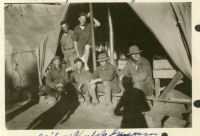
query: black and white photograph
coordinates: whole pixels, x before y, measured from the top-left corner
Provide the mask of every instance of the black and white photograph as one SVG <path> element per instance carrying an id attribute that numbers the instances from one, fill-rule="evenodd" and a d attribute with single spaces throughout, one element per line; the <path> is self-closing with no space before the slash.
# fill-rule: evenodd
<path id="1" fill-rule="evenodd" d="M 58 2 L 47 3 L 4 3 L 4 23 L 5 75 L 5 96 L 5 126 L 7 130 L 34 130 L 89 129 L 112 129 L 117 128 L 121 129 L 150 128 L 192 128 L 193 109 L 192 104 L 193 91 L 192 84 L 192 2 L 120 2 L 116 3 L 110 2 L 75 2 Z"/>

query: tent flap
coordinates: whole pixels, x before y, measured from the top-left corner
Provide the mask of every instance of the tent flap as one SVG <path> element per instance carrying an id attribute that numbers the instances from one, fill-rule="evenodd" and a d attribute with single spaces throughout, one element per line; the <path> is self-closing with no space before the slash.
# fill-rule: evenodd
<path id="1" fill-rule="evenodd" d="M 187 53 L 183 43 L 179 29 L 177 26 L 177 22 L 176 20 L 171 6 L 170 3 L 130 3 L 131 8 L 134 10 L 141 19 L 154 34 L 157 38 L 166 51 L 174 62 L 179 68 L 187 77 L 191 79 L 191 67 Z M 191 50 L 191 25 L 190 27 L 191 21 L 191 16 L 190 3 L 186 3 L 183 5 L 178 3 L 174 3 L 175 6 L 176 4 L 176 12 L 178 13 L 181 24 L 185 35 L 186 35 L 189 46 L 190 52 Z M 183 14 L 186 13 L 187 11 L 187 14 Z"/>

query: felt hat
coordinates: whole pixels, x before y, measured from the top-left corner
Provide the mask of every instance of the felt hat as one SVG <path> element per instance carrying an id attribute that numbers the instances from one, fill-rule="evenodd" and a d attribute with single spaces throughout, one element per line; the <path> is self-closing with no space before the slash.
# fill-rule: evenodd
<path id="1" fill-rule="evenodd" d="M 79 58 L 75 58 L 74 60 L 74 64 L 76 64 L 78 62 L 82 62 L 83 64 L 83 61 Z"/>
<path id="2" fill-rule="evenodd" d="M 105 61 L 109 59 L 108 55 L 105 53 L 100 53 L 98 57 L 98 61 L 97 59 L 98 62 Z"/>
<path id="3" fill-rule="evenodd" d="M 81 12 L 79 15 L 79 17 L 83 16 L 87 17 L 87 14 L 85 12 Z"/>
<path id="4" fill-rule="evenodd" d="M 132 45 L 129 49 L 129 53 L 126 55 L 139 54 L 143 51 L 142 50 L 141 51 L 137 45 Z"/>

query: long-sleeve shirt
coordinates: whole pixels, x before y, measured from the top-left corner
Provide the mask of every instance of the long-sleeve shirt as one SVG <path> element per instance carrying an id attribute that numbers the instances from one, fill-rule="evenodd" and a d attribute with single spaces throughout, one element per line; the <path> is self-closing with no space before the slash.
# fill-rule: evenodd
<path id="1" fill-rule="evenodd" d="M 65 50 L 72 49 L 74 48 L 73 40 L 72 39 L 73 31 L 71 30 L 69 30 L 67 34 L 63 33 L 61 37 L 60 44 L 61 45 L 61 49 L 64 55 Z"/>
<path id="2" fill-rule="evenodd" d="M 85 70 L 83 67 L 80 71 L 79 73 L 78 70 L 75 70 L 72 75 L 72 76 L 74 80 L 77 84 L 78 85 L 82 84 L 85 85 L 87 84 L 87 80 L 88 82 L 91 78 L 91 73 L 89 71 L 85 71 Z"/>
<path id="3" fill-rule="evenodd" d="M 56 89 L 56 85 L 60 83 L 63 83 L 62 74 L 62 69 L 60 68 L 57 69 L 53 68 L 47 73 L 46 81 L 46 85 L 47 85 L 52 88 L 55 89 Z"/>
<path id="4" fill-rule="evenodd" d="M 153 83 L 152 75 L 152 71 L 151 66 L 148 60 L 141 56 L 140 61 L 137 65 L 134 61 L 130 60 L 132 59 L 128 60 L 128 61 L 125 66 L 121 73 L 124 75 L 131 76 L 133 84 L 133 87 L 138 88 L 144 91 L 145 95 L 152 95 L 154 86 Z"/>
<path id="5" fill-rule="evenodd" d="M 105 81 L 111 81 L 117 84 L 118 84 L 118 78 L 117 71 L 113 65 L 109 63 L 108 63 L 104 66 L 100 66 L 96 69 L 92 75 L 92 77 L 93 79 L 98 78 L 100 78 L 104 80 Z"/>

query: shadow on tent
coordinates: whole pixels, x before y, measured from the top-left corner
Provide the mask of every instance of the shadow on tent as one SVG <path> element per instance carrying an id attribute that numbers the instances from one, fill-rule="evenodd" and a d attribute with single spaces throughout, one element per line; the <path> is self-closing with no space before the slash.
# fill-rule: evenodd
<path id="1" fill-rule="evenodd" d="M 78 98 L 75 88 L 72 84 L 69 84 L 67 88 L 69 89 L 68 92 L 68 94 L 61 97 L 60 101 L 54 106 L 47 111 L 42 114 L 36 118 L 36 119 L 32 121 L 26 129 L 52 129 L 55 127 L 58 122 L 60 122 L 60 124 L 66 122 L 76 109 L 79 105 Z"/>

